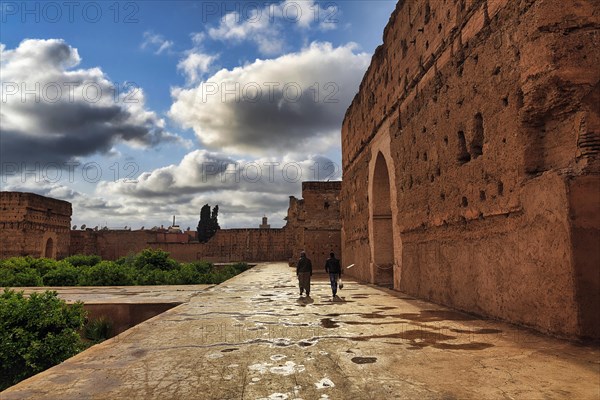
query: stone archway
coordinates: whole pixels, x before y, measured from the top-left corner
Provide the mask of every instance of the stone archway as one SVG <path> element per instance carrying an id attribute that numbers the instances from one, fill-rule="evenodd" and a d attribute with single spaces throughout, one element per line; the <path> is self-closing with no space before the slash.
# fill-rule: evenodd
<path id="1" fill-rule="evenodd" d="M 54 258 L 54 242 L 53 238 L 48 238 L 46 241 L 45 245 L 44 256 L 46 258 Z"/>
<path id="2" fill-rule="evenodd" d="M 39 250 L 40 257 L 56 259 L 57 255 L 58 247 L 59 243 L 58 241 L 58 237 L 56 233 L 51 231 L 46 231 L 41 239 Z"/>
<path id="3" fill-rule="evenodd" d="M 384 156 L 381 152 L 378 152 L 375 160 L 375 164 L 371 182 L 371 219 L 372 235 L 371 235 L 373 254 L 372 255 L 372 279 L 375 284 L 389 286 L 393 286 L 394 282 L 395 257 L 394 254 L 394 232 L 392 213 L 392 205 L 389 170 L 388 165 Z"/>

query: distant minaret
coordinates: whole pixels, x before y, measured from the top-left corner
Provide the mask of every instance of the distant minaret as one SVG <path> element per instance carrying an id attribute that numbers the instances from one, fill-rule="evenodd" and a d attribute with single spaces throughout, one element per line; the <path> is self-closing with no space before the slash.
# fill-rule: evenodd
<path id="1" fill-rule="evenodd" d="M 262 224 L 258 227 L 261 229 L 270 229 L 270 226 L 267 221 L 268 221 L 267 217 L 265 215 L 262 219 Z"/>
<path id="2" fill-rule="evenodd" d="M 174 214 L 173 218 L 173 222 L 172 226 L 168 228 L 168 232 L 171 233 L 181 233 L 180 227 L 177 225 L 176 224 L 176 217 Z"/>

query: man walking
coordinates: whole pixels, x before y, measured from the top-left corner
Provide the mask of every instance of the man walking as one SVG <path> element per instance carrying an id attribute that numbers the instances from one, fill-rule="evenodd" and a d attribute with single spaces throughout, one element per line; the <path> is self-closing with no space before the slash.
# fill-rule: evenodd
<path id="1" fill-rule="evenodd" d="M 326 260 L 325 271 L 329 273 L 330 281 L 333 297 L 335 297 L 337 293 L 338 284 L 338 280 L 341 276 L 342 272 L 341 266 L 339 260 L 335 258 L 335 254 L 331 251 L 330 258 Z"/>
<path id="2" fill-rule="evenodd" d="M 305 290 L 307 297 L 310 297 L 310 282 L 312 274 L 312 264 L 311 260 L 306 257 L 306 254 L 303 250 L 300 254 L 300 258 L 297 264 L 297 275 L 299 283 L 300 293 L 301 297 Z"/>

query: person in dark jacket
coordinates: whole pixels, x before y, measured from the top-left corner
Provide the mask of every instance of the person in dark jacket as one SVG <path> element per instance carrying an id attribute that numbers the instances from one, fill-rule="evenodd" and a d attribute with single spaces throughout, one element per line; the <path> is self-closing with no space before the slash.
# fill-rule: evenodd
<path id="1" fill-rule="evenodd" d="M 338 280 L 341 276 L 342 272 L 341 265 L 339 260 L 335 258 L 335 254 L 331 251 L 330 258 L 326 260 L 325 268 L 325 272 L 329 273 L 330 281 L 333 297 L 335 297 L 337 293 L 338 285 Z"/>
<path id="2" fill-rule="evenodd" d="M 312 264 L 311 260 L 306 257 L 306 254 L 303 250 L 300 255 L 300 258 L 297 264 L 296 270 L 299 283 L 300 293 L 301 297 L 305 290 L 307 297 L 310 297 L 310 282 L 312 274 Z"/>

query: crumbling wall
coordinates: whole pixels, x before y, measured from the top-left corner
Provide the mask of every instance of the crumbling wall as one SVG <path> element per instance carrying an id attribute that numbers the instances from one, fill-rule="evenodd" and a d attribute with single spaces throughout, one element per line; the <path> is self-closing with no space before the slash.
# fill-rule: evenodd
<path id="1" fill-rule="evenodd" d="M 370 173 L 377 153 L 388 154 L 393 197 L 393 227 L 399 234 L 394 243 L 394 286 L 405 292 L 465 310 L 504 319 L 558 334 L 600 337 L 597 318 L 591 318 L 591 310 L 598 307 L 598 255 L 597 246 L 600 224 L 591 211 L 598 197 L 598 155 L 600 140 L 598 105 L 600 72 L 599 33 L 600 2 L 578 1 L 567 7 L 559 0 L 509 1 L 505 0 L 435 1 L 400 1 L 384 33 L 384 44 L 377 49 L 360 89 L 345 117 L 342 132 L 344 178 L 342 211 L 345 259 L 358 265 L 350 271 L 361 279 L 374 281 L 372 232 L 373 199 L 368 199 Z"/>
<path id="2" fill-rule="evenodd" d="M 125 230 L 71 230 L 71 254 L 96 254 L 107 260 L 115 260 L 121 257 L 137 253 L 146 248 L 159 248 L 169 252 L 173 258 L 183 262 L 202 260 L 218 262 L 243 261 L 253 262 L 268 261 L 282 261 L 298 258 L 300 250 L 306 250 L 319 271 L 324 268 L 325 261 L 331 251 L 341 255 L 340 216 L 340 196 L 341 182 L 304 182 L 302 187 L 303 199 L 291 197 L 286 226 L 281 229 L 221 229 L 205 244 L 194 242 L 191 234 L 185 233 L 179 234 L 148 230 L 129 231 Z"/>
<path id="3" fill-rule="evenodd" d="M 284 229 L 261 229 L 232 229 L 220 230 L 206 243 L 149 243 L 150 247 L 162 249 L 171 253 L 171 256 L 180 261 L 192 261 L 201 260 L 217 262 L 225 262 L 244 261 L 248 262 L 279 261 L 288 259 L 291 254 L 288 246 L 286 233 Z"/>
<path id="4" fill-rule="evenodd" d="M 304 250 L 313 263 L 313 271 L 318 272 L 324 272 L 324 266 L 330 252 L 334 252 L 338 258 L 341 254 L 341 229 L 340 206 L 341 182 L 337 181 L 329 182 L 302 182 L 302 200 L 290 197 L 290 207 L 288 211 L 287 222 L 285 229 L 288 233 L 289 246 L 292 260 L 298 259 L 300 251 Z"/>
<path id="5" fill-rule="evenodd" d="M 46 197 L 31 193 L 13 192 L 0 192 L 0 258 L 6 258 L 16 256 L 26 256 L 60 258 L 69 255 L 70 237 L 69 233 L 71 220 L 71 203 Z"/>

